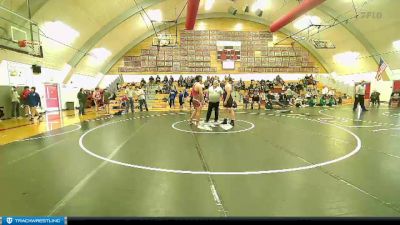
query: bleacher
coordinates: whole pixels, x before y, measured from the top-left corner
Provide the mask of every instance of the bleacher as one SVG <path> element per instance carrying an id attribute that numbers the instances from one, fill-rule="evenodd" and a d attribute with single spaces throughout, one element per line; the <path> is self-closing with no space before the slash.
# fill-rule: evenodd
<path id="1" fill-rule="evenodd" d="M 149 110 L 156 111 L 161 111 L 170 110 L 168 100 L 169 94 L 156 93 L 158 86 L 164 87 L 162 82 L 158 84 L 153 83 L 153 84 L 148 83 L 145 85 L 146 99 Z M 125 94 L 125 88 L 123 88 L 117 92 L 116 100 L 110 101 L 111 115 L 124 110 L 126 109 L 121 107 L 122 98 Z M 240 96 L 244 96 L 244 91 L 234 90 L 233 97 L 237 103 L 239 109 L 243 108 L 244 106 L 243 102 Z M 306 88 L 316 89 L 319 94 L 325 85 L 318 81 L 316 86 L 310 85 Z M 273 93 L 278 93 L 282 92 L 282 86 L 274 86 Z M 177 87 L 177 91 L 183 91 L 185 87 L 178 87 L 178 83 L 176 81 L 172 84 Z M 185 99 L 184 109 L 189 109 L 189 98 Z M 175 109 L 180 111 L 178 98 L 175 101 Z M 343 99 L 343 104 L 347 104 L 352 102 L 351 98 L 350 100 Z M 287 80 L 286 83 L 298 83 L 298 80 Z M 244 81 L 246 89 L 250 85 L 251 81 Z M 138 108 L 139 106 L 138 101 L 139 100 L 135 99 L 135 107 Z M 343 93 L 336 92 L 333 88 L 337 97 Z M 129 83 L 123 83 L 121 87 L 126 87 Z M 304 95 L 305 93 L 305 89 L 299 94 Z M 262 105 L 266 104 L 262 101 Z M 202 110 L 206 110 L 205 106 Z M 190 90 L 187 91 L 190 93 Z"/>

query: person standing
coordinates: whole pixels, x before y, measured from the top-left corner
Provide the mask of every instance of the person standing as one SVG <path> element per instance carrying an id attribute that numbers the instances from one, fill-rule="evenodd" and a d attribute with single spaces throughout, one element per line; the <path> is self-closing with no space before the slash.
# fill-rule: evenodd
<path id="1" fill-rule="evenodd" d="M 126 113 L 130 112 L 129 111 L 129 108 L 131 108 L 131 112 L 134 113 L 134 98 L 135 90 L 133 89 L 133 85 L 130 85 L 125 91 L 126 95 L 128 99 L 128 104 L 126 104 Z"/>
<path id="2" fill-rule="evenodd" d="M 200 120 L 200 116 L 202 107 L 204 102 L 204 98 L 202 80 L 202 76 L 198 75 L 195 78 L 195 82 L 192 88 L 191 93 L 194 110 L 190 118 L 190 124 L 193 124 L 199 127 L 200 128 L 199 124 Z"/>
<path id="3" fill-rule="evenodd" d="M 143 89 L 141 88 L 143 87 L 136 87 L 137 91 L 136 89 L 135 95 L 136 94 L 139 101 L 139 106 L 141 113 L 143 110 L 143 104 L 145 107 L 146 111 L 149 111 L 147 105 L 145 93 Z"/>
<path id="4" fill-rule="evenodd" d="M 37 108 L 37 107 L 41 107 L 41 101 L 40 97 L 38 93 L 36 93 L 36 88 L 32 86 L 30 94 L 28 96 L 28 104 L 30 109 L 31 115 L 30 121 L 34 122 L 34 117 L 37 116 L 39 121 L 42 117 L 42 115 L 38 113 Z"/>
<path id="5" fill-rule="evenodd" d="M 175 109 L 175 99 L 177 94 L 177 90 L 176 92 L 175 88 L 172 88 L 169 95 L 169 104 L 171 109 L 173 105 L 174 107 Z"/>
<path id="6" fill-rule="evenodd" d="M 109 114 L 110 111 L 109 106 L 112 95 L 108 90 L 109 89 L 104 89 L 103 99 L 105 111 L 106 111 L 106 114 Z"/>
<path id="7" fill-rule="evenodd" d="M 366 82 L 362 81 L 360 83 L 356 85 L 355 92 L 355 100 L 354 104 L 353 109 L 354 112 L 357 108 L 357 107 L 359 103 L 361 107 L 363 112 L 368 111 L 365 107 L 364 103 L 365 91 L 365 83 Z"/>
<path id="8" fill-rule="evenodd" d="M 22 104 L 24 105 L 25 117 L 27 117 L 31 114 L 30 112 L 30 108 L 28 102 L 28 97 L 30 93 L 29 86 L 25 86 L 23 91 L 21 95 Z"/>
<path id="9" fill-rule="evenodd" d="M 232 90 L 233 92 L 232 83 L 233 82 L 232 78 L 228 78 L 228 81 L 225 86 L 223 96 L 223 106 L 224 106 L 226 110 L 227 118 L 225 118 L 222 124 L 227 124 L 228 122 L 228 117 L 230 120 L 230 125 L 234 126 L 235 116 L 235 114 L 233 108 L 233 103 Z"/>
<path id="10" fill-rule="evenodd" d="M 99 109 L 101 102 L 101 93 L 99 88 L 95 88 L 95 92 L 94 90 L 93 95 L 92 97 L 94 101 L 95 105 L 95 111 L 97 112 Z"/>
<path id="11" fill-rule="evenodd" d="M 15 86 L 13 86 L 11 90 L 10 96 L 11 98 L 12 108 L 12 117 L 15 118 L 20 118 L 20 97 L 17 91 Z"/>
<path id="12" fill-rule="evenodd" d="M 85 110 L 84 112 L 86 105 L 87 99 L 87 95 L 83 88 L 81 88 L 77 95 L 77 96 L 79 103 L 79 115 L 85 115 Z"/>
<path id="13" fill-rule="evenodd" d="M 215 113 L 214 122 L 216 123 L 218 122 L 220 98 L 223 93 L 223 91 L 221 87 L 220 88 L 219 83 L 216 79 L 215 81 L 214 79 L 213 84 L 210 88 L 209 86 L 208 95 L 209 101 L 207 114 L 205 123 L 208 123 L 211 116 L 211 115 L 213 108 Z"/>

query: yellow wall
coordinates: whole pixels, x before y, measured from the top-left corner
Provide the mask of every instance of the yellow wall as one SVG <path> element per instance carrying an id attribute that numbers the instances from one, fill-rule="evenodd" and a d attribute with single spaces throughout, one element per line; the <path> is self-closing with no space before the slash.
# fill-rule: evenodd
<path id="1" fill-rule="evenodd" d="M 249 21 L 239 20 L 241 19 L 223 18 L 217 19 L 204 19 L 196 21 L 195 30 L 210 30 L 231 31 L 264 31 L 268 28 L 265 25 Z M 217 67 L 217 74 L 235 74 L 239 73 L 240 62 L 236 62 L 235 70 L 223 70 L 221 63 L 217 59 L 217 52 L 211 51 L 211 67 Z M 152 44 L 153 36 L 146 39 L 142 42 L 127 52 L 124 56 L 140 56 L 141 52 L 141 49 L 146 49 L 150 48 Z M 119 72 L 117 68 L 125 66 L 122 57 L 110 70 L 107 74 L 131 74 L 135 72 L 124 73 Z M 310 52 L 310 60 L 315 63 L 315 66 L 319 68 L 319 73 L 326 73 L 325 69 L 322 66 Z M 301 47 L 298 43 L 291 39 L 288 39 L 281 43 L 280 42 L 280 46 L 291 46 L 292 43 L 295 42 L 294 46 L 297 47 L 297 46 Z M 274 40 L 280 40 L 286 36 L 281 33 L 274 33 Z M 178 40 L 180 39 L 179 34 L 179 30 L 185 30 L 185 24 L 178 24 Z M 176 73 L 178 72 L 157 72 L 159 74 L 169 74 Z M 175 27 L 169 29 L 169 33 L 175 33 Z M 155 72 L 139 72 L 142 74 L 154 74 Z M 238 24 L 241 24 L 242 30 L 237 30 Z M 186 72 L 189 73 L 195 73 L 193 72 Z"/>

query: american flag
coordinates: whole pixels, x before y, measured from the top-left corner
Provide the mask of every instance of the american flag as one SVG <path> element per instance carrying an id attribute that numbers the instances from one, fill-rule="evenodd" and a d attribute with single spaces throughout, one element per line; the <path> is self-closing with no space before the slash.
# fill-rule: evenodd
<path id="1" fill-rule="evenodd" d="M 380 58 L 379 67 L 375 78 L 376 78 L 377 81 L 381 80 L 382 78 L 381 74 L 384 72 L 387 67 L 387 64 L 382 60 L 384 59 Z"/>

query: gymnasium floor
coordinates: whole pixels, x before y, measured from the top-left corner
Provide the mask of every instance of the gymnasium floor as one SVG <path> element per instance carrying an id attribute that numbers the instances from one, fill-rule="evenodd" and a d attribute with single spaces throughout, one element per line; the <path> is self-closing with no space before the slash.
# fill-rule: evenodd
<path id="1" fill-rule="evenodd" d="M 0 146 L 0 211 L 4 215 L 122 216 L 215 217 L 231 217 L 246 216 L 259 217 L 282 216 L 333 216 L 400 217 L 400 149 L 399 145 L 400 129 L 400 110 L 391 110 L 384 106 L 359 115 L 347 106 L 333 109 L 325 108 L 295 109 L 290 113 L 280 113 L 276 111 L 238 111 L 236 127 L 227 131 L 217 127 L 208 132 L 187 125 L 188 112 L 174 112 L 170 113 L 148 112 L 84 121 L 25 140 Z"/>

